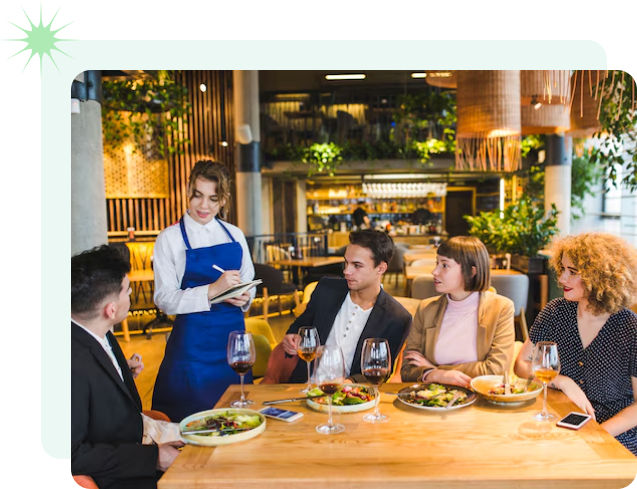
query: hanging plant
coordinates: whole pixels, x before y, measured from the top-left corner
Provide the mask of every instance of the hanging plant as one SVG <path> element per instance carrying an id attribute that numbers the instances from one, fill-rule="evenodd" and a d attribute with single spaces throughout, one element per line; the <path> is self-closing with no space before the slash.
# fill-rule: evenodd
<path id="1" fill-rule="evenodd" d="M 315 143 L 305 150 L 302 158 L 302 162 L 309 165 L 308 178 L 315 173 L 326 173 L 330 176 L 334 176 L 335 170 L 339 166 L 343 159 L 341 155 L 342 149 L 337 145 L 333 143 L 327 143 L 321 144 Z"/>
<path id="2" fill-rule="evenodd" d="M 599 120 L 602 127 L 594 136 L 600 139 L 600 145 L 592 150 L 590 162 L 599 164 L 606 178 L 616 187 L 620 184 L 624 184 L 632 193 L 637 190 L 637 91 L 634 79 L 628 74 L 622 71 L 611 71 L 603 81 L 602 88 L 601 103 L 599 109 Z M 621 181 L 617 181 L 616 165 L 625 166 L 625 173 Z"/>
<path id="3" fill-rule="evenodd" d="M 156 151 L 164 158 L 176 151 L 183 155 L 183 145 L 191 141 L 185 137 L 183 122 L 190 113 L 191 104 L 187 102 L 188 91 L 186 87 L 174 82 L 167 72 L 161 72 L 157 78 L 140 80 L 103 80 L 102 126 L 104 141 L 118 148 L 126 141 L 133 141 L 133 152 L 141 151 L 145 154 Z M 167 145 L 166 136 L 172 136 L 173 144 Z"/>

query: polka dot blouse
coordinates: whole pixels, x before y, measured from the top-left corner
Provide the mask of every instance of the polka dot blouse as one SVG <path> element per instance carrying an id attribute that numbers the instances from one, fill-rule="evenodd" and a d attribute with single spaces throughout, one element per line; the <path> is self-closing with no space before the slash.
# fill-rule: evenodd
<path id="1" fill-rule="evenodd" d="M 534 344 L 540 341 L 552 341 L 557 343 L 561 364 L 560 374 L 570 377 L 579 385 L 593 406 L 598 424 L 604 422 L 634 402 L 634 396 L 631 377 L 637 377 L 637 315 L 625 308 L 610 317 L 587 348 L 583 348 L 577 325 L 577 316 L 578 304 L 560 297 L 550 302 L 538 315 L 529 334 L 531 340 Z M 619 435 L 616 439 L 637 456 L 637 426 Z"/>

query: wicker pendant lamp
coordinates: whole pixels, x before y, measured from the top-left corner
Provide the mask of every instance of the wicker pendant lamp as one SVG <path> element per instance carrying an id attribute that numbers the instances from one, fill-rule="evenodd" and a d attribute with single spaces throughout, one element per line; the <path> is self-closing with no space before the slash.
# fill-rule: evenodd
<path id="1" fill-rule="evenodd" d="M 575 138 L 588 138 L 601 129 L 602 125 L 599 121 L 599 113 L 603 91 L 606 84 L 606 70 L 582 70 L 574 73 L 571 84 L 570 121 L 571 127 L 567 134 Z"/>
<path id="2" fill-rule="evenodd" d="M 536 134 L 552 134 L 563 133 L 570 128 L 570 119 L 566 105 L 570 100 L 570 86 L 568 82 L 570 75 L 570 70 L 521 70 L 520 75 L 521 97 L 521 123 L 523 135 Z"/>
<path id="3" fill-rule="evenodd" d="M 456 89 L 458 85 L 457 72 L 452 70 L 427 70 L 427 76 L 425 79 L 429 85 L 444 88 Z"/>
<path id="4" fill-rule="evenodd" d="M 456 169 L 476 171 L 516 171 L 521 165 L 520 135 L 521 131 L 520 92 L 520 70 L 483 70 L 465 71 L 458 71 Z"/>

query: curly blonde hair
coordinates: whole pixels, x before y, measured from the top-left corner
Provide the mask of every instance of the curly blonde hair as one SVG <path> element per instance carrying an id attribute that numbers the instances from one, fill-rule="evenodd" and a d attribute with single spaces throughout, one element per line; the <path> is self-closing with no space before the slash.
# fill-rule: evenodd
<path id="1" fill-rule="evenodd" d="M 552 247 L 553 255 L 549 262 L 549 266 L 555 271 L 558 276 L 563 272 L 562 259 L 565 253 L 578 271 L 584 288 L 588 293 L 588 303 L 587 310 L 596 315 L 607 313 L 613 314 L 637 302 L 637 250 L 621 238 L 605 233 L 584 233 L 574 236 L 569 236 L 555 241 Z"/>

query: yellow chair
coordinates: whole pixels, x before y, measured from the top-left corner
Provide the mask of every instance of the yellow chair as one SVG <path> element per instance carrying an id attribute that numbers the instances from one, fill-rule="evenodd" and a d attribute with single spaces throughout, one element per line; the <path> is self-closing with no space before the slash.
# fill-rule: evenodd
<path id="1" fill-rule="evenodd" d="M 256 353 L 256 360 L 252 368 L 253 378 L 260 378 L 264 377 L 270 356 L 273 348 L 270 343 L 267 337 L 263 335 L 253 333 L 253 337 Z"/>
<path id="2" fill-rule="evenodd" d="M 246 330 L 254 335 L 260 335 L 266 338 L 272 349 L 277 345 L 277 341 L 269 324 L 266 320 L 262 319 L 254 318 L 248 318 L 245 320 Z"/>
<path id="3" fill-rule="evenodd" d="M 319 281 L 315 281 L 310 283 L 305 286 L 303 293 L 303 297 L 302 302 L 293 309 L 293 313 L 295 317 L 299 317 L 305 310 L 310 300 L 311 296 L 317 285 Z"/>

